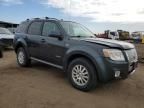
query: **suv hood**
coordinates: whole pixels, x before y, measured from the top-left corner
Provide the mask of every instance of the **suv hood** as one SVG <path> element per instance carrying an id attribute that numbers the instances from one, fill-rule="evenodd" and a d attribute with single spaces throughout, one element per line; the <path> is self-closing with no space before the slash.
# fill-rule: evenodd
<path id="1" fill-rule="evenodd" d="M 114 40 L 107 39 L 97 38 L 84 38 L 86 39 L 81 39 L 84 41 L 98 44 L 104 45 L 110 47 L 118 48 L 123 49 L 130 49 L 135 48 L 133 44 L 127 42 Z"/>
<path id="2" fill-rule="evenodd" d="M 5 34 L 0 34 L 0 39 L 14 39 L 14 35 L 12 34 L 13 35 Z"/>

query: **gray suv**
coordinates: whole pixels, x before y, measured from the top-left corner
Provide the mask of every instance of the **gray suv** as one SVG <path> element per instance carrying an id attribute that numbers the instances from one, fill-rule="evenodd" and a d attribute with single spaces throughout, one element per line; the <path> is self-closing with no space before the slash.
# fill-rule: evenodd
<path id="1" fill-rule="evenodd" d="M 69 21 L 65 21 L 47 17 L 44 19 L 37 18 L 29 20 L 28 19 L 20 24 L 16 31 L 14 39 L 14 48 L 17 55 L 17 61 L 19 65 L 25 67 L 30 65 L 32 60 L 33 60 L 53 66 L 64 70 L 67 74 L 69 80 L 73 87 L 83 91 L 88 91 L 96 87 L 99 82 L 108 82 L 109 80 L 116 79 L 121 78 L 119 79 L 124 79 L 135 71 L 135 69 L 137 66 L 137 53 L 135 49 L 134 45 L 126 42 L 106 39 L 102 39 L 98 38 L 90 31 L 79 23 Z"/>

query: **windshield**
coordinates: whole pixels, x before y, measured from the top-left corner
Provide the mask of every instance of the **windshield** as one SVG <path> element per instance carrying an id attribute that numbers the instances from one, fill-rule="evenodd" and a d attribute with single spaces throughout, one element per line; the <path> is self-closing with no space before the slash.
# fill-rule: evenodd
<path id="1" fill-rule="evenodd" d="M 0 34 L 6 34 L 11 35 L 12 34 L 8 29 L 4 28 L 0 28 Z"/>
<path id="2" fill-rule="evenodd" d="M 67 34 L 71 37 L 82 37 L 86 38 L 89 37 L 87 38 L 91 37 L 95 37 L 93 33 L 83 26 L 77 23 L 71 22 L 61 22 L 62 25 Z"/>

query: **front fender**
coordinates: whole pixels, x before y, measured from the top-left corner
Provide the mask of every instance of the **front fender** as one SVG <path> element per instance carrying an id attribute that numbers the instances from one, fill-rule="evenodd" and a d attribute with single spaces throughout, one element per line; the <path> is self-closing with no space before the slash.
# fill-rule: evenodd
<path id="1" fill-rule="evenodd" d="M 14 49 L 16 50 L 19 46 L 20 45 L 24 47 L 27 47 L 27 45 L 24 39 L 20 38 L 16 40 L 14 40 Z"/>
<path id="2" fill-rule="evenodd" d="M 69 59 L 71 57 L 75 55 L 81 55 L 88 58 L 90 60 L 91 60 L 94 65 L 96 69 L 97 74 L 99 81 L 104 82 L 108 80 L 108 70 L 105 69 L 107 69 L 106 66 L 104 57 L 102 56 L 98 50 L 95 50 L 91 48 L 83 46 L 78 47 L 77 45 L 76 47 L 74 47 L 70 49 L 66 52 L 66 54 L 64 58 L 64 70 L 67 70 Z"/>
<path id="3" fill-rule="evenodd" d="M 89 59 L 96 65 L 96 58 L 99 58 L 100 54 L 99 56 L 99 53 L 95 50 L 86 46 L 77 46 L 73 47 L 68 49 L 70 50 L 67 50 L 66 54 L 65 54 L 63 62 L 64 66 L 64 70 L 67 70 L 68 65 L 69 61 L 69 59 L 73 56 L 77 55 L 81 55 L 88 58 Z"/>

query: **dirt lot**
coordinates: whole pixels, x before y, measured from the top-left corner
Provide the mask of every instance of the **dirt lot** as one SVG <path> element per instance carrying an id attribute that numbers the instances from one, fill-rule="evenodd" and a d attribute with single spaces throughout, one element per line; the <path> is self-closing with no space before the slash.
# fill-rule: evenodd
<path id="1" fill-rule="evenodd" d="M 64 73 L 60 70 L 53 68 L 49 66 L 38 63 L 33 63 L 32 67 L 28 68 L 21 68 L 17 65 L 14 52 L 9 50 L 4 53 L 4 58 L 0 60 L 0 108 L 78 108 L 133 108 L 144 108 L 144 64 L 139 64 L 139 67 L 134 75 L 129 77 L 128 79 L 119 81 L 111 82 L 107 84 L 101 85 L 95 90 L 87 93 L 79 91 L 73 88 L 68 82 L 66 78 Z"/>

